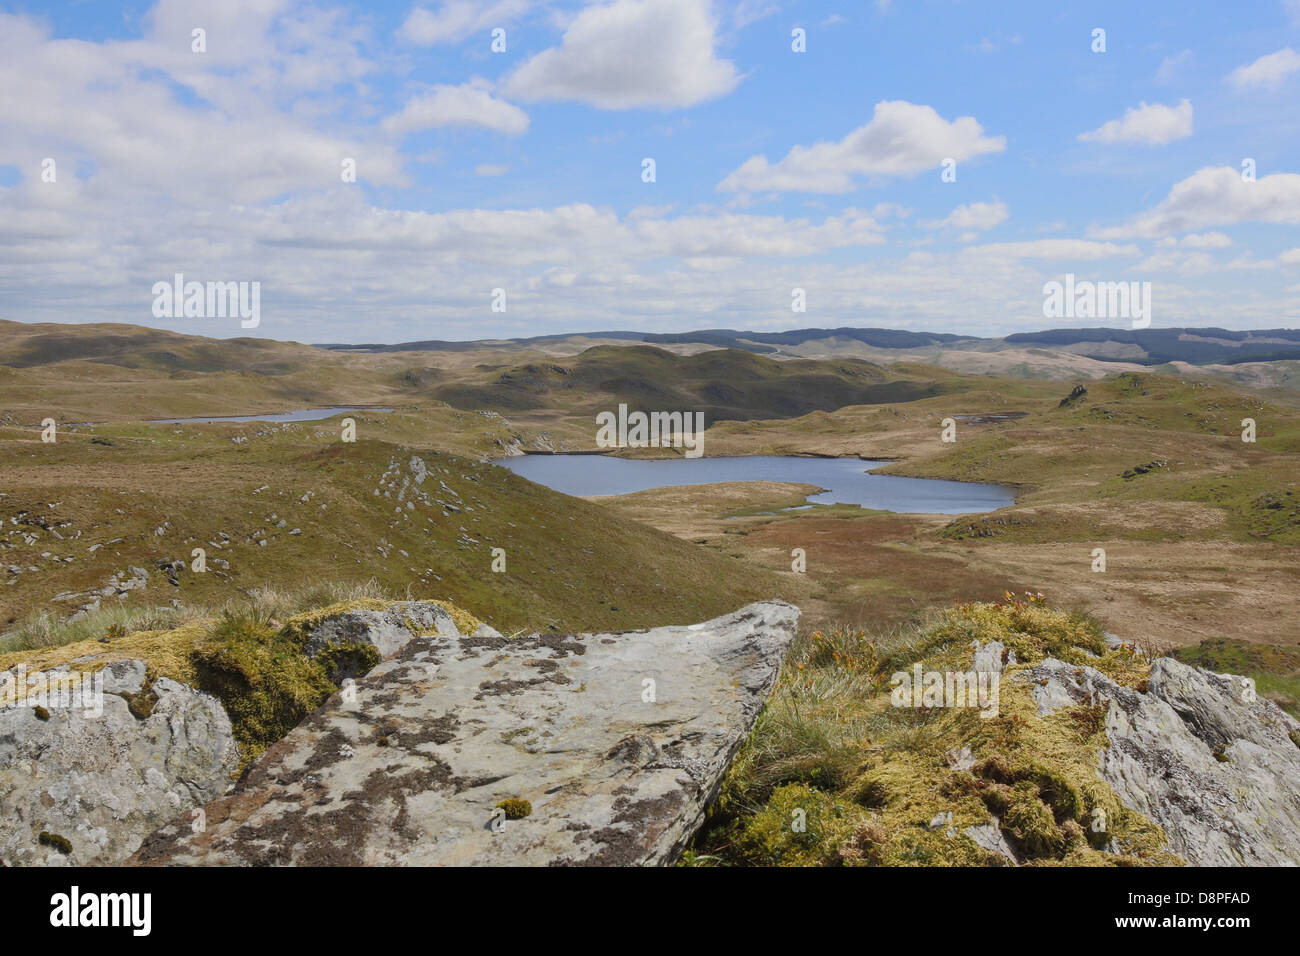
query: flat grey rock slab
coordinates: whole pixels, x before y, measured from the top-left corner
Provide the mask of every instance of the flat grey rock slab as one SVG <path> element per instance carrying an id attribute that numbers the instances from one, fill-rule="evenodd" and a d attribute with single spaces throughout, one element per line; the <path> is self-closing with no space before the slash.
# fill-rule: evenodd
<path id="1" fill-rule="evenodd" d="M 779 602 L 761 602 L 701 624 L 602 634 L 503 636 L 422 635 L 407 642 L 396 656 L 346 687 L 258 760 L 235 791 L 208 804 L 202 833 L 182 816 L 150 836 L 132 862 L 146 864 L 267 865 L 657 865 L 673 863 L 700 824 L 724 773 L 766 700 L 797 627 L 798 608 Z M 510 817 L 497 804 L 527 800 L 528 815 Z"/>
<path id="2" fill-rule="evenodd" d="M 134 659 L 108 664 L 63 703 L 40 707 L 18 704 L 0 707 L 0 865 L 121 865 L 159 825 L 228 791 L 238 763 L 238 751 L 228 716 L 216 698 L 163 677 L 145 689 L 145 664 Z M 157 697 L 147 718 L 134 716 L 123 694 L 134 695 L 144 690 Z M 67 667 L 45 671 L 45 679 L 70 677 Z M 39 839 L 43 832 L 67 841 L 67 846 Z M 17 672 L 0 673 L 0 686 L 13 679 Z"/>

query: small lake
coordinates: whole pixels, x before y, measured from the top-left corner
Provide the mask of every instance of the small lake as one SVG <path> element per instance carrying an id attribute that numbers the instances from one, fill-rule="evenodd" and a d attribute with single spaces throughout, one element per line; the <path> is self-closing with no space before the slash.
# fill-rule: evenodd
<path id="1" fill-rule="evenodd" d="M 341 413 L 358 412 L 391 412 L 392 408 L 350 407 L 332 407 L 330 408 L 316 408 L 280 413 L 273 413 L 245 416 L 203 417 L 168 419 L 150 419 L 154 423 L 166 424 L 183 423 L 248 422 L 299 422 L 325 419 Z"/>
<path id="2" fill-rule="evenodd" d="M 809 504 L 855 504 L 870 509 L 904 513 L 966 514 L 992 511 L 1014 503 L 1015 490 L 997 485 L 869 474 L 869 470 L 888 463 L 883 460 L 764 456 L 645 460 L 625 459 L 599 455 L 528 455 L 496 460 L 495 463 L 539 484 L 573 496 L 598 496 L 619 495 L 666 486 L 742 481 L 800 482 L 815 485 L 828 490 L 808 497 Z"/>

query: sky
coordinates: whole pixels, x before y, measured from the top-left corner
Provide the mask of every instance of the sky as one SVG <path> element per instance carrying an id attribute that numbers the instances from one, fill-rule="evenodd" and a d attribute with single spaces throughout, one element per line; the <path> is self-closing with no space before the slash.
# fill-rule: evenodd
<path id="1" fill-rule="evenodd" d="M 985 3 L 974 0 L 606 0 L 598 3 L 497 0 L 342 4 L 268 0 L 0 3 L 0 318 L 28 322 L 120 322 L 209 335 L 344 343 L 508 337 L 603 330 L 667 331 L 865 326 L 993 336 L 1044 328 L 1131 323 L 1045 316 L 1045 282 L 1150 282 L 1150 326 L 1296 327 L 1300 294 L 1300 0 Z M 158 283 L 256 282 L 260 306 L 255 329 L 230 316 L 159 314 Z"/>

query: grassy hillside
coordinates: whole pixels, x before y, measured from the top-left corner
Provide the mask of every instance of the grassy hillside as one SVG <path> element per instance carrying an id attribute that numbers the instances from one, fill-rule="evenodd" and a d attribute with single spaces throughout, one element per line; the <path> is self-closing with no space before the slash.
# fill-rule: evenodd
<path id="1" fill-rule="evenodd" d="M 489 381 L 444 386 L 434 390 L 434 396 L 458 408 L 492 408 L 509 412 L 553 408 L 587 416 L 626 402 L 631 409 L 703 411 L 707 422 L 736 419 L 796 417 L 817 409 L 912 400 L 937 394 L 941 388 L 923 376 L 899 376 L 873 364 L 854 359 L 827 362 L 807 360 L 776 361 L 743 350 L 725 349 L 684 356 L 648 346 L 602 346 L 588 349 L 572 360 L 518 365 L 499 371 Z"/>
<path id="2" fill-rule="evenodd" d="M 148 585 L 99 602 L 215 606 L 244 591 L 305 581 L 376 582 L 391 593 L 449 599 L 503 630 L 628 628 L 699 620 L 781 592 L 781 579 L 589 504 L 545 489 L 496 466 L 378 438 L 385 416 L 359 416 L 360 441 L 341 442 L 337 423 L 281 426 L 108 426 L 63 432 L 56 444 L 42 444 L 31 430 L 0 429 L 0 468 L 7 477 L 0 503 L 0 630 L 13 629 L 39 610 L 68 616 L 106 586 L 135 578 L 132 566 L 148 571 Z M 207 572 L 191 571 L 193 548 L 207 550 Z M 493 547 L 506 550 L 506 572 L 492 571 Z"/>

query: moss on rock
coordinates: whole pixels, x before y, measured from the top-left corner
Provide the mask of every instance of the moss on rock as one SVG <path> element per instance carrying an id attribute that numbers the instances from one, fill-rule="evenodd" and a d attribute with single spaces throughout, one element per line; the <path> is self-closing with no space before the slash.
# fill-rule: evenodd
<path id="1" fill-rule="evenodd" d="M 1040 718 L 1029 685 L 1014 676 L 1047 656 L 1094 667 L 1127 686 L 1141 686 L 1150 670 L 1146 659 L 1125 649 L 1108 649 L 1099 628 L 1087 618 L 1050 609 L 1039 596 L 1008 596 L 1005 602 L 959 606 L 917 632 L 876 638 L 858 633 L 814 634 L 801 637 L 769 703 L 724 780 L 720 798 L 693 849 L 728 863 L 744 865 L 971 865 L 1008 863 L 1008 859 L 981 847 L 964 831 L 997 817 L 1013 849 L 1025 862 L 1060 865 L 1178 865 L 1179 859 L 1166 851 L 1162 828 L 1124 806 L 1098 773 L 1097 756 L 1106 746 L 1104 709 L 1087 706 L 1066 707 Z M 974 642 L 999 641 L 1016 657 L 1002 672 L 996 713 L 982 717 L 976 707 L 894 707 L 890 701 L 890 675 L 919 662 L 926 671 L 970 671 Z M 793 811 L 803 811 L 804 829 L 792 828 Z"/>

